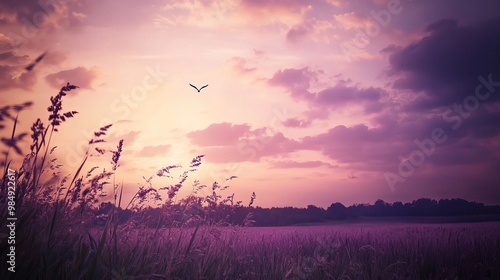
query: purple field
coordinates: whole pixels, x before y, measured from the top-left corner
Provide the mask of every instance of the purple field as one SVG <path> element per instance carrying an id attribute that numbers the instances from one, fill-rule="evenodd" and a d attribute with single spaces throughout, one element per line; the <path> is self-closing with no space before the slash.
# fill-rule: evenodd
<path id="1" fill-rule="evenodd" d="M 338 225 L 246 228 L 236 227 L 203 227 L 193 236 L 194 229 L 161 229 L 155 236 L 153 230 L 130 230 L 121 233 L 122 239 L 120 258 L 122 262 L 121 276 L 132 275 L 143 275 L 144 279 L 499 279 L 500 226 L 500 222 L 443 224 L 408 224 L 402 223 L 363 223 Z"/>

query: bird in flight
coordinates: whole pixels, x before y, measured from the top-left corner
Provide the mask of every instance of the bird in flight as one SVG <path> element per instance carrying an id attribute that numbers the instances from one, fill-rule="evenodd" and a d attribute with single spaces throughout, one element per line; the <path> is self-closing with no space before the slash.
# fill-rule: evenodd
<path id="1" fill-rule="evenodd" d="M 43 53 L 35 59 L 32 63 L 25 67 L 26 70 L 29 71 L 33 70 L 33 69 L 35 66 L 37 64 L 46 56 L 47 52 L 45 52 Z"/>
<path id="2" fill-rule="evenodd" d="M 352 173 L 349 177 L 348 175 L 348 178 L 353 179 L 359 178 L 358 177 L 353 175 Z"/>
<path id="3" fill-rule="evenodd" d="M 199 89 L 195 86 L 191 84 L 189 84 L 190 86 L 194 88 L 199 92 L 204 88 L 208 86 L 208 84 L 204 86 L 203 86 Z"/>

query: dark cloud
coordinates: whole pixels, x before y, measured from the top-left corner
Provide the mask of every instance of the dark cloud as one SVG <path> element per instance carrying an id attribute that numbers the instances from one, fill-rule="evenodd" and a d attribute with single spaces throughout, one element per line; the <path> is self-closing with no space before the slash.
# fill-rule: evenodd
<path id="1" fill-rule="evenodd" d="M 8 45 L 6 46 L 0 42 L 0 50 L 16 50 L 20 48 L 27 49 L 35 49 L 39 51 L 39 46 L 46 46 L 52 42 L 46 38 L 54 35 L 54 32 L 58 30 L 68 30 L 72 32 L 79 30 L 86 18 L 86 16 L 83 11 L 90 1 L 70 0 L 24 0 L 14 1 L 9 0 L 5 1 L 0 1 L 0 27 L 10 31 L 5 34 L 8 36 Z"/>
<path id="2" fill-rule="evenodd" d="M 387 72 L 389 78 L 394 79 L 393 86 L 400 94 L 403 90 L 410 97 L 402 100 L 402 105 L 398 114 L 380 115 L 373 119 L 379 127 L 392 127 L 393 136 L 388 141 L 391 145 L 405 147 L 392 155 L 405 158 L 419 148 L 414 141 L 430 143 L 433 129 L 443 130 L 446 140 L 442 143 L 429 144 L 433 152 L 425 157 L 425 164 L 438 168 L 451 168 L 458 173 L 464 173 L 467 169 L 485 173 L 485 166 L 492 166 L 500 157 L 498 146 L 500 139 L 500 108 L 499 104 L 500 74 L 500 17 L 465 25 L 451 19 L 444 19 L 428 25 L 423 38 L 406 46 L 389 46 L 383 52 L 388 53 L 390 66 Z M 394 160 L 393 172 L 397 173 L 398 159 Z M 462 183 L 462 188 L 470 190 L 471 185 L 465 187 Z M 487 176 L 497 178 L 493 173 Z M 491 186 L 491 180 L 485 185 Z"/>
<path id="3" fill-rule="evenodd" d="M 19 65 L 23 63 L 27 63 L 28 61 L 28 56 L 27 55 L 19 56 L 15 53 L 11 51 L 6 52 L 0 53 L 0 63 L 5 63 L 11 65 Z"/>
<path id="4" fill-rule="evenodd" d="M 384 99 L 388 94 L 385 89 L 374 87 L 362 88 L 357 85 L 352 85 L 351 79 L 335 81 L 333 86 L 328 87 L 318 92 L 310 92 L 310 88 L 313 83 L 318 81 L 318 77 L 322 74 L 322 70 L 312 71 L 305 67 L 298 69 L 287 69 L 279 70 L 268 80 L 268 84 L 275 86 L 280 86 L 286 88 L 292 97 L 297 100 L 306 102 L 310 105 L 311 109 L 306 115 L 309 117 L 308 121 L 318 118 L 323 119 L 327 117 L 329 111 L 343 108 L 351 105 L 362 106 L 365 113 L 380 113 L 389 103 Z"/>
<path id="5" fill-rule="evenodd" d="M 365 113 L 372 113 L 381 111 L 383 108 L 381 101 L 382 96 L 386 94 L 385 90 L 378 88 L 371 87 L 367 88 L 359 88 L 356 86 L 348 86 L 340 83 L 332 87 L 323 90 L 317 93 L 313 103 L 318 106 L 327 106 L 332 108 L 337 107 L 343 107 L 347 105 L 364 104 Z"/>
<path id="6" fill-rule="evenodd" d="M 387 72 L 390 77 L 397 78 L 392 86 L 396 89 L 410 90 L 415 93 L 416 99 L 405 107 L 409 110 L 421 110 L 437 108 L 450 105 L 457 102 L 461 102 L 464 98 L 474 93 L 477 85 L 480 84 L 477 76 L 482 76 L 486 79 L 491 74 L 494 81 L 500 81 L 500 21 L 500 17 L 473 25 L 459 25 L 456 20 L 445 19 L 429 25 L 426 30 L 427 35 L 418 41 L 403 47 L 391 46 L 384 51 L 390 53 L 389 60 L 390 66 Z M 489 99 L 499 101 L 498 97 Z"/>
<path id="7" fill-rule="evenodd" d="M 453 20 L 442 20 L 428 25 L 423 38 L 406 46 L 391 45 L 382 51 L 389 55 L 388 79 L 392 81 L 394 92 L 374 87 L 361 87 L 349 81 L 341 80 L 317 92 L 311 92 L 311 85 L 317 81 L 319 74 L 306 68 L 278 70 L 268 81 L 269 85 L 285 87 L 292 97 L 309 105 L 309 111 L 305 113 L 309 120 L 328 117 L 329 111 L 350 106 L 362 106 L 366 114 L 372 114 L 368 121 L 371 125 L 361 124 L 349 126 L 339 125 L 323 133 L 302 138 L 293 145 L 293 151 L 304 150 L 318 151 L 333 160 L 355 170 L 398 173 L 398 166 L 422 151 L 421 143 L 426 143 L 429 154 L 425 156 L 421 176 L 427 176 L 435 169 L 456 170 L 460 172 L 467 170 L 485 170 L 496 163 L 500 157 L 498 146 L 500 139 L 500 110 L 497 94 L 500 90 L 500 20 L 494 19 L 471 25 L 464 26 Z M 301 122 L 298 117 L 285 121 L 287 127 L 301 127 Z M 432 138 L 435 131 L 443 132 L 444 142 L 436 143 Z M 481 85 L 478 96 L 475 90 Z M 485 185 L 491 186 L 490 180 Z"/>
<path id="8" fill-rule="evenodd" d="M 37 76 L 35 71 L 26 71 L 26 67 L 35 60 L 38 56 L 19 55 L 13 51 L 0 52 L 0 74 L 2 78 L 0 82 L 0 89 L 4 90 L 18 88 L 29 90 L 33 87 L 37 80 Z M 62 53 L 59 53 L 51 53 L 43 58 L 43 63 L 49 63 L 47 64 L 57 65 L 63 61 L 65 57 Z M 60 88 L 62 84 L 57 87 Z"/>
<path id="9" fill-rule="evenodd" d="M 340 163 L 363 163 L 364 168 L 370 169 L 374 168 L 377 163 L 381 167 L 392 164 L 399 154 L 405 151 L 405 142 L 396 140 L 394 133 L 385 128 L 371 128 L 361 124 L 349 127 L 342 125 L 337 126 L 324 133 L 303 138 L 301 142 L 301 149 L 307 149 L 321 151 L 323 154 Z"/>
<path id="10" fill-rule="evenodd" d="M 399 115 L 385 113 L 374 118 L 374 126 L 370 127 L 363 124 L 348 126 L 339 125 L 324 133 L 303 138 L 300 142 L 299 149 L 320 151 L 324 155 L 340 163 L 349 164 L 352 168 L 377 171 L 389 171 L 397 173 L 398 166 L 402 160 L 406 159 L 415 151 L 427 151 L 425 158 L 425 164 L 433 166 L 466 166 L 471 167 L 491 162 L 500 157 L 500 152 L 497 147 L 500 139 L 500 130 L 494 119 L 500 119 L 500 112 L 493 115 L 485 110 L 478 111 L 467 119 L 463 119 L 461 124 L 454 129 L 456 122 L 445 122 L 440 114 L 422 116 L 417 114 L 403 114 Z M 435 130 L 442 131 L 444 141 L 436 142 L 432 135 Z"/>
<path id="11" fill-rule="evenodd" d="M 82 6 L 82 2 L 77 0 L 35 1 L 37 0 L 20 0 L 16 1 L 0 1 L 0 17 L 3 23 L 12 24 L 21 24 L 29 28 L 49 28 L 60 27 L 66 25 L 66 27 L 74 25 L 82 21 L 82 17 L 79 13 Z"/>

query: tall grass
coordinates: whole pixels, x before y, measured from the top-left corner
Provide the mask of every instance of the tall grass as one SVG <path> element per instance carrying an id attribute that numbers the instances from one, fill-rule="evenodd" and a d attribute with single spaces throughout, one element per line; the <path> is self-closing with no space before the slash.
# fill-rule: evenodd
<path id="1" fill-rule="evenodd" d="M 51 142 L 54 133 L 58 132 L 61 125 L 79 112 L 75 111 L 62 112 L 64 97 L 78 87 L 67 82 L 56 95 L 50 98 L 50 105 L 47 109 L 49 113 L 47 126 L 39 117 L 31 127 L 31 143 L 29 151 L 16 171 L 15 211 L 18 221 L 16 225 L 16 274 L 10 274 L 2 268 L 2 279 L 18 278 L 27 279 L 55 279 L 73 277 L 80 279 L 106 279 L 121 269 L 123 264 L 120 254 L 121 241 L 129 230 L 143 228 L 145 223 L 141 219 L 148 202 L 161 202 L 160 212 L 152 218 L 157 219 L 157 227 L 151 240 L 156 239 L 165 219 L 171 220 L 171 226 L 180 229 L 194 227 L 194 231 L 190 232 L 188 246 L 183 248 L 185 233 L 176 236 L 177 240 L 173 251 L 177 253 L 182 249 L 184 258 L 189 258 L 197 235 L 201 234 L 200 226 L 228 225 L 220 215 L 221 210 L 231 211 L 230 206 L 240 205 L 242 202 L 233 203 L 233 195 L 223 199 L 219 191 L 229 188 L 214 182 L 210 194 L 205 196 L 197 195 L 197 191 L 210 188 L 195 181 L 193 195 L 183 199 L 178 198 L 178 193 L 190 174 L 200 166 L 203 155 L 195 157 L 189 164 L 189 169 L 181 174 L 177 182 L 157 189 L 151 183 L 152 177 L 166 177 L 172 179 L 171 170 L 182 166 L 168 166 L 159 170 L 141 186 L 133 197 L 126 205 L 125 210 L 132 209 L 136 215 L 125 224 L 119 223 L 122 204 L 123 185 L 117 185 L 115 176 L 125 141 L 120 140 L 115 150 L 107 150 L 102 145 L 105 136 L 112 124 L 101 127 L 90 141 L 80 164 L 71 176 L 62 177 L 58 170 L 62 165 L 56 163 L 56 159 L 50 157 L 56 148 Z M 2 122 L 11 120 L 13 125 L 11 138 L 1 138 L 7 148 L 3 162 L 4 176 L 1 180 L 2 195 L 7 193 L 7 170 L 12 169 L 11 149 L 18 155 L 23 155 L 21 141 L 29 134 L 16 132 L 19 117 L 11 115 L 31 106 L 31 102 L 19 105 L 2 107 L 0 114 L 0 129 L 6 128 Z M 98 229 L 94 228 L 96 218 L 92 214 L 106 195 L 105 188 L 111 184 L 113 206 L 105 216 L 106 223 Z M 93 175 L 100 167 L 93 167 L 84 172 L 89 156 L 98 155 L 104 156 L 111 153 L 111 172 L 104 169 L 98 174 Z M 5 242 L 8 235 L 1 233 L 2 243 L 0 247 L 2 264 L 5 264 L 7 251 L 11 247 Z M 6 229 L 4 222 L 7 218 L 6 196 L 1 196 L 2 207 L 0 213 L 2 224 L 2 231 Z M 170 266 L 179 265 L 179 259 L 171 257 Z M 166 193 L 166 199 L 162 202 L 162 193 Z M 256 198 L 253 194 L 251 202 Z"/>

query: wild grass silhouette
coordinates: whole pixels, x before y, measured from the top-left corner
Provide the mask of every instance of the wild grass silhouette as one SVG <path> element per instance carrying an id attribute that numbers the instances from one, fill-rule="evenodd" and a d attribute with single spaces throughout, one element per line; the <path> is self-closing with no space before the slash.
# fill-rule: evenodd
<path id="1" fill-rule="evenodd" d="M 18 120 L 16 114 L 32 105 L 28 103 L 0 108 L 0 126 L 9 121 L 13 123 L 11 137 L 0 139 L 7 149 L 3 151 L 1 191 L 0 279 L 267 279 L 500 279 L 499 257 L 500 245 L 500 226 L 443 227 L 439 226 L 372 227 L 367 230 L 361 227 L 306 227 L 254 228 L 251 209 L 257 195 L 253 193 L 247 206 L 241 201 L 234 202 L 234 194 L 224 196 L 229 187 L 215 182 L 207 186 L 195 180 L 192 185 L 192 194 L 183 198 L 179 197 L 179 190 L 185 186 L 189 177 L 202 165 L 203 155 L 194 157 L 184 170 L 182 166 L 172 165 L 161 168 L 143 182 L 129 201 L 123 201 L 124 184 L 117 184 L 115 176 L 127 144 L 121 139 L 112 150 L 103 146 L 112 124 L 101 127 L 94 133 L 80 164 L 71 176 L 61 177 L 58 171 L 62 166 L 52 156 L 57 147 L 51 144 L 53 133 L 58 133 L 63 124 L 77 115 L 77 111 L 62 112 L 63 98 L 79 87 L 68 83 L 50 100 L 48 124 L 37 118 L 31 127 L 31 145 L 19 168 L 13 167 L 12 154 L 23 155 L 21 143 L 29 134 L 16 132 Z M 15 170 L 16 256 L 15 272 L 6 270 L 10 246 L 4 223 L 8 216 L 6 196 L 9 170 Z M 110 167 L 87 167 L 89 156 L 110 156 Z M 174 182 L 158 187 L 153 186 L 153 178 Z M 237 212 L 241 217 L 240 221 L 231 221 L 231 215 Z M 238 178 L 232 175 L 226 181 Z"/>
<path id="2" fill-rule="evenodd" d="M 176 250 L 185 250 L 185 257 L 188 257 L 199 233 L 205 230 L 202 226 L 214 227 L 227 224 L 223 218 L 213 216 L 220 215 L 220 208 L 231 212 L 230 206 L 240 205 L 242 202 L 233 203 L 234 194 L 223 200 L 218 191 L 228 189 L 214 181 L 210 195 L 196 196 L 197 192 L 208 187 L 196 181 L 195 190 L 191 196 L 177 201 L 178 193 L 190 174 L 200 166 L 203 155 L 195 157 L 189 164 L 189 169 L 181 174 L 177 183 L 156 189 L 151 184 L 151 176 L 138 190 L 123 210 L 133 209 L 136 218 L 129 219 L 125 225 L 120 224 L 123 188 L 115 183 L 115 173 L 118 168 L 125 141 L 120 140 L 115 150 L 109 151 L 99 146 L 112 124 L 101 127 L 89 142 L 87 150 L 79 166 L 71 177 L 59 178 L 58 183 L 51 185 L 43 181 L 43 175 L 52 172 L 54 180 L 58 176 L 56 170 L 62 166 L 50 157 L 56 148 L 51 142 L 54 133 L 58 132 L 61 125 L 76 115 L 77 111 L 62 112 L 63 98 L 73 90 L 77 90 L 77 86 L 68 83 L 55 95 L 50 98 L 49 114 L 47 127 L 39 117 L 31 126 L 31 138 L 32 142 L 20 168 L 16 169 L 15 211 L 18 221 L 16 231 L 17 249 L 16 278 L 29 279 L 60 279 L 74 276 L 79 279 L 108 279 L 113 271 L 120 271 L 123 267 L 120 237 L 124 237 L 130 228 L 139 229 L 145 224 L 141 220 L 141 211 L 149 201 L 162 201 L 161 192 L 166 192 L 166 200 L 162 202 L 161 210 L 156 216 L 158 227 L 151 233 L 157 236 L 161 228 L 163 219 L 172 219 L 175 229 L 194 228 L 187 246 L 181 246 L 183 234 L 179 235 Z M 23 155 L 20 143 L 28 134 L 16 132 L 18 120 L 13 114 L 31 106 L 31 102 L 18 105 L 1 107 L 0 121 L 4 122 L 10 119 L 13 123 L 12 137 L 1 139 L 7 148 L 2 165 L 4 173 L 1 183 L 2 193 L 7 193 L 7 176 L 9 170 L 13 170 L 10 154 L 13 149 L 17 155 Z M 99 218 L 105 220 L 105 224 L 99 228 L 94 226 L 97 219 L 90 214 L 98 208 L 98 203 L 106 197 L 105 187 L 111 184 L 113 208 Z M 111 167 L 109 172 L 104 169 L 98 174 L 94 174 L 99 168 L 94 166 L 85 173 L 86 164 L 92 152 L 102 155 L 111 154 Z M 182 166 L 168 166 L 157 171 L 154 177 L 170 177 L 171 170 Z M 10 246 L 2 241 L 1 249 L 3 262 Z M 8 212 L 6 207 L 2 207 L 1 212 L 2 223 L 7 220 Z M 2 279 L 10 279 L 15 275 L 2 270 Z M 7 205 L 7 198 L 2 195 L 2 204 Z M 177 259 L 168 269 L 179 264 Z M 251 220 L 247 218 L 246 225 L 250 224 Z M 255 198 L 254 194 L 251 199 L 250 206 Z M 140 250 L 137 246 L 131 250 Z M 8 236 L 2 235 L 2 239 Z"/>
<path id="3" fill-rule="evenodd" d="M 37 57 L 34 61 L 27 66 L 26 65 L 25 70 L 30 71 L 32 71 L 37 64 L 40 63 L 47 54 L 47 52 L 45 52 L 43 53 Z"/>

